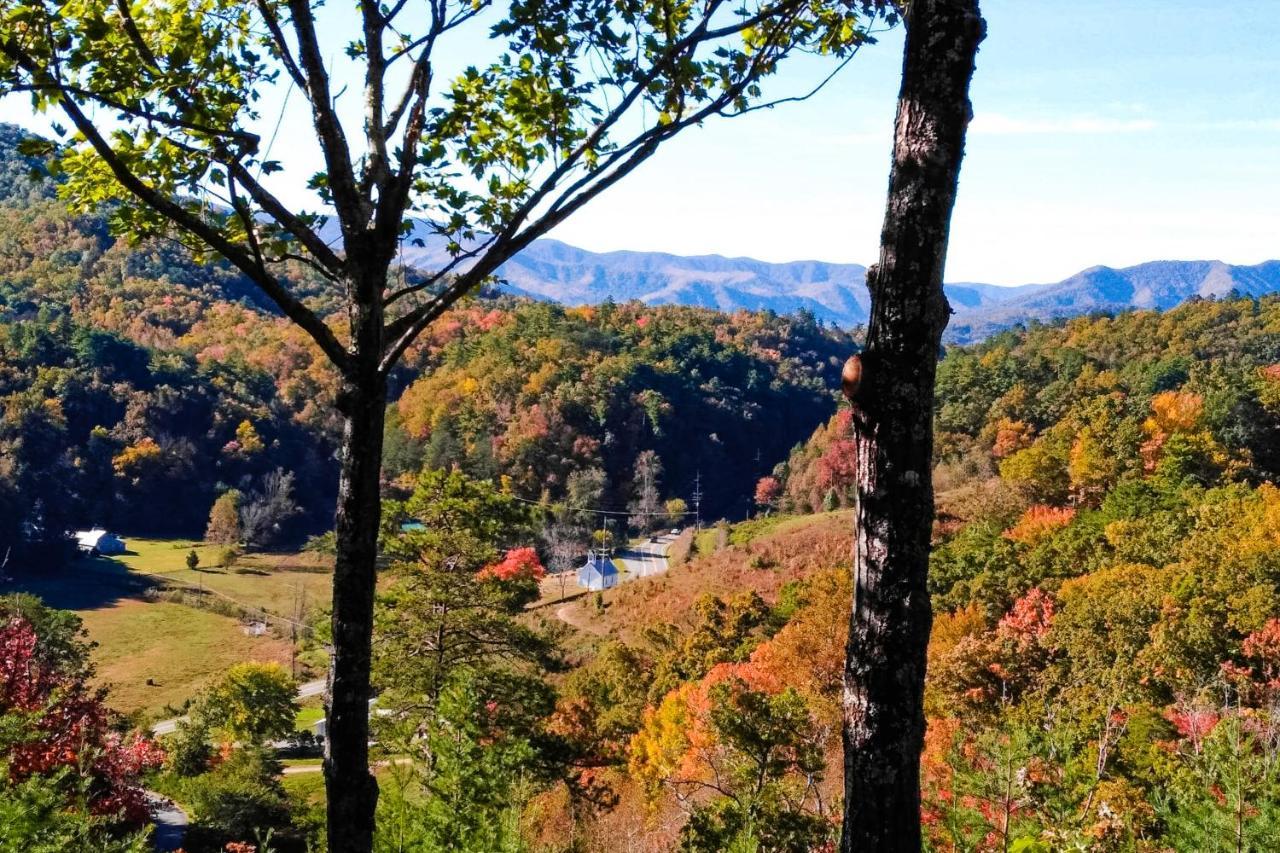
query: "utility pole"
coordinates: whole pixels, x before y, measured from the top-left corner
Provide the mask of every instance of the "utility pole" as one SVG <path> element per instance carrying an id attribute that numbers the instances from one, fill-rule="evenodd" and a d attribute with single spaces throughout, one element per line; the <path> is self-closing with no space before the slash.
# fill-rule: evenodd
<path id="1" fill-rule="evenodd" d="M 699 530 L 703 529 L 703 474 L 700 469 L 694 477 L 694 530 Z"/>

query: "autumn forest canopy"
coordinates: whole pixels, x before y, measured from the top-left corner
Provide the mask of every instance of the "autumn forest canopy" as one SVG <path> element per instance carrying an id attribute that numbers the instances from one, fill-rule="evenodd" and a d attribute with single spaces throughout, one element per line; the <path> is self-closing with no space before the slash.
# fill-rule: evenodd
<path id="1" fill-rule="evenodd" d="M 413 350 L 395 377 L 384 460 L 384 488 L 405 499 L 388 516 L 428 522 L 437 535 L 400 544 L 378 633 L 391 650 L 429 632 L 443 602 L 484 612 L 488 641 L 510 650 L 497 658 L 457 648 L 453 666 L 406 669 L 389 650 L 375 677 L 390 707 L 425 693 L 440 698 L 406 720 L 447 727 L 468 718 L 472 753 L 443 752 L 426 788 L 400 787 L 384 801 L 385 819 L 455 849 L 600 847 L 621 831 L 662 849 L 719 850 L 746 838 L 766 849 L 806 849 L 834 836 L 842 624 L 850 596 L 840 520 L 854 496 L 849 407 L 835 405 L 839 363 L 856 338 L 807 318 L 626 304 L 568 310 L 491 291 L 447 314 Z M 1280 613 L 1280 299 L 1199 301 L 1171 311 L 1076 319 L 948 349 L 939 366 L 935 454 L 938 506 L 930 587 L 937 613 L 931 644 L 923 819 L 928 842 L 940 850 L 1079 845 L 1092 849 L 1212 849 L 1239 834 L 1248 849 L 1265 849 L 1280 820 L 1276 767 Z M 110 237 L 100 216 L 70 214 L 5 131 L 2 315 L 5 541 L 34 572 L 69 557 L 55 531 L 97 523 L 134 534 L 202 537 L 216 500 L 234 490 L 248 504 L 287 474 L 290 509 L 253 545 L 290 546 L 326 528 L 335 449 L 331 373 L 293 327 L 261 303 L 237 273 L 158 239 L 134 245 Z M 552 555 L 547 530 L 592 526 L 569 509 L 634 507 L 638 458 L 660 459 L 660 498 L 689 497 L 700 474 L 704 519 L 760 517 L 698 540 L 693 555 L 666 578 L 620 590 L 568 632 L 518 615 L 539 594 L 517 562 L 477 586 L 438 564 L 450 554 L 469 554 L 474 573 L 527 543 L 538 574 Z M 288 837 L 315 826 L 267 784 L 260 819 Z M 409 805 L 416 789 L 476 816 L 477 824 L 442 823 Z M 475 721 L 466 709 L 522 695 L 523 716 Z M 494 836 L 479 831 L 487 815 L 524 815 Z M 413 755 L 414 736 L 392 725 L 379 736 Z M 327 290 L 300 269 L 291 271 L 323 306 Z M 10 771 L 60 778 L 57 762 Z M 466 789 L 480 775 L 489 780 L 485 799 Z M 22 645 L 26 623 L 12 623 L 10 642 Z M 419 475 L 453 470 L 449 483 Z"/>
<path id="2" fill-rule="evenodd" d="M 1272 265 L 1150 264 L 1121 274 L 1099 266 L 1057 286 L 1027 285 L 1023 302 L 944 335 L 956 299 L 1002 305 L 993 285 L 942 286 L 985 22 L 975 0 L 678 2 L 351 3 L 201 0 L 164 3 L 0 2 L 0 96 L 27 100 L 53 130 L 49 138 L 0 123 L 0 850 L 225 853 L 797 853 L 1266 851 L 1280 849 L 1280 294 L 1270 293 Z M 866 326 L 840 328 L 797 306 L 850 296 L 815 267 L 784 310 L 716 310 L 714 288 L 743 273 L 709 270 L 665 294 L 571 305 L 528 296 L 501 277 L 526 251 L 688 129 L 808 99 L 893 28 L 905 30 L 879 261 L 865 270 Z M 294 208 L 292 151 L 306 143 L 318 170 L 300 182 L 320 209 Z M 1023 323 L 1065 312 L 1068 290 L 1090 305 L 1171 305 Z M 458 31 L 493 52 L 451 69 Z M 788 98 L 781 65 L 826 69 Z M 562 265 L 541 276 L 609 275 Z"/>

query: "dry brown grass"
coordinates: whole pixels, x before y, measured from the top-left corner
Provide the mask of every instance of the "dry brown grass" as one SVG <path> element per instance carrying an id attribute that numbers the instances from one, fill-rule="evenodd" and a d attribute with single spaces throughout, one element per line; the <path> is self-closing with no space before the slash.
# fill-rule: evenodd
<path id="1" fill-rule="evenodd" d="M 563 605 L 564 621 L 588 630 L 591 634 L 609 636 L 634 643 L 645 626 L 666 623 L 689 628 L 696 617 L 692 604 L 706 592 L 723 598 L 754 590 L 770 603 L 776 601 L 781 587 L 789 581 L 803 579 L 819 569 L 849 565 L 851 541 L 848 513 L 837 513 L 791 520 L 747 544 L 730 546 L 712 554 L 696 557 L 685 565 L 673 567 L 666 574 L 623 584 L 603 594 L 605 610 L 597 612 L 592 596 L 583 596 Z"/>

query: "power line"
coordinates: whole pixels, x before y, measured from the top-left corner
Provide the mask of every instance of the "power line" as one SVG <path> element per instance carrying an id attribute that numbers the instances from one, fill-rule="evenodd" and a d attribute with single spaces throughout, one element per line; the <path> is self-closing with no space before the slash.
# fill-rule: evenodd
<path id="1" fill-rule="evenodd" d="M 551 509 L 556 508 L 578 512 L 602 515 L 634 517 L 648 516 L 653 517 L 671 517 L 677 515 L 694 515 L 695 511 L 688 510 L 677 513 L 672 513 L 665 511 L 638 511 L 606 510 L 575 506 L 559 503 L 548 503 L 538 500 L 528 499 L 513 495 L 509 495 L 514 500 L 527 504 Z"/>

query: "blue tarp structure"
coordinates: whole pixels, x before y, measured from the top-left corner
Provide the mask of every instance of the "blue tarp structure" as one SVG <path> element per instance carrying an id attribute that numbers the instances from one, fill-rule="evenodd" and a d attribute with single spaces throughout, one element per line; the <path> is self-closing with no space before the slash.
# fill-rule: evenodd
<path id="1" fill-rule="evenodd" d="M 611 588 L 617 585 L 619 581 L 619 575 L 618 570 L 609 556 L 603 554 L 591 553 L 586 564 L 579 569 L 577 579 L 578 585 L 593 591 L 598 591 Z"/>

